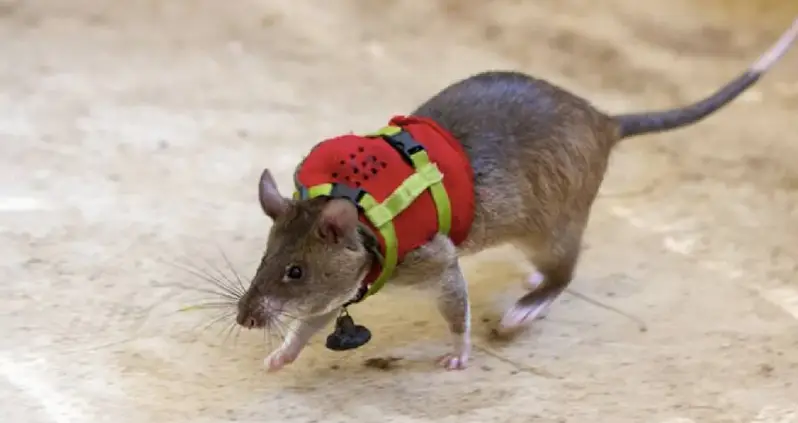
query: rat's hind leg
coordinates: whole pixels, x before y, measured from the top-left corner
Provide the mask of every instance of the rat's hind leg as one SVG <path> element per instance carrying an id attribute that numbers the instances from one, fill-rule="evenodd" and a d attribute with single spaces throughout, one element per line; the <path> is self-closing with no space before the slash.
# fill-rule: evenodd
<path id="1" fill-rule="evenodd" d="M 537 272 L 533 272 L 527 279 L 527 287 L 531 290 L 517 300 L 505 313 L 499 325 L 501 331 L 513 330 L 521 326 L 526 322 L 539 318 L 545 315 L 549 307 L 570 283 L 579 257 L 581 240 L 581 231 L 571 230 L 556 239 L 552 239 L 541 252 L 532 256 L 531 261 L 537 267 Z"/>

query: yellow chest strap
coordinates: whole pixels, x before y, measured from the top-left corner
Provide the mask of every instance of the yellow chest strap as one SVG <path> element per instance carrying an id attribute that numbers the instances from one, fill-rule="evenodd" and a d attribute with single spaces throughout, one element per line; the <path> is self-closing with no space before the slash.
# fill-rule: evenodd
<path id="1" fill-rule="evenodd" d="M 393 221 L 398 215 L 406 209 L 425 191 L 429 190 L 436 206 L 439 232 L 448 236 L 451 226 L 451 205 L 448 194 L 442 183 L 443 176 L 436 164 L 431 162 L 425 149 L 406 131 L 400 127 L 391 125 L 364 136 L 370 138 L 381 138 L 397 150 L 414 168 L 415 172 L 401 183 L 383 202 L 379 202 L 365 190 L 335 182 L 306 187 L 299 182 L 297 176 L 299 166 L 294 176 L 296 190 L 294 194 L 294 199 L 307 199 L 323 196 L 348 199 L 358 206 L 359 210 L 379 232 L 384 240 L 385 248 L 381 258 L 381 272 L 368 289 L 357 301 L 361 300 L 378 292 L 392 275 L 398 263 L 398 241 Z"/>

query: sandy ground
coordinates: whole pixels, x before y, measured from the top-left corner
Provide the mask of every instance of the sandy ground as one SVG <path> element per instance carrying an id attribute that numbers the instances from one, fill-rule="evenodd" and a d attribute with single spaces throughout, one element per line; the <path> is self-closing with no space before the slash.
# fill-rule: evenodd
<path id="1" fill-rule="evenodd" d="M 487 335 L 500 309 L 517 295 L 526 269 L 512 249 L 498 249 L 465 261 L 472 288 L 477 349 L 467 372 L 444 372 L 431 361 L 447 347 L 446 330 L 430 302 L 412 292 L 389 291 L 352 310 L 376 332 L 374 342 L 353 353 L 332 353 L 316 340 L 295 365 L 278 374 L 266 374 L 261 363 L 270 348 L 260 332 L 225 338 L 222 325 L 200 330 L 213 314 L 175 312 L 201 298 L 182 286 L 206 286 L 174 265 L 183 262 L 229 272 L 220 250 L 244 277 L 253 273 L 269 223 L 256 204 L 255 182 L 263 166 L 272 168 L 287 191 L 293 165 L 314 142 L 342 132 L 375 130 L 393 113 L 404 113 L 452 80 L 489 68 L 518 68 L 559 83 L 612 112 L 670 106 L 700 98 L 736 74 L 772 42 L 798 12 L 796 2 L 576 0 L 500 1 L 195 1 L 4 0 L 0 2 L 0 306 L 0 421 L 25 423 L 268 422 L 512 422 L 793 423 L 798 421 L 798 283 L 795 279 L 798 223 L 798 140 L 794 132 L 798 110 L 798 48 L 745 97 L 711 119 L 691 129 L 628 141 L 619 147 L 593 217 L 574 289 L 640 318 L 649 326 L 643 334 L 631 320 L 566 294 L 546 320 L 537 323 L 512 344 L 489 343 Z M 390 370 L 364 367 L 364 359 L 390 356 L 402 357 Z"/>

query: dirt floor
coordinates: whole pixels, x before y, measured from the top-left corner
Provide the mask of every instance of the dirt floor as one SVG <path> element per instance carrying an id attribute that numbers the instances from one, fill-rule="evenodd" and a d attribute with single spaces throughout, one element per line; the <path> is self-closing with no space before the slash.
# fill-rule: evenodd
<path id="1" fill-rule="evenodd" d="M 185 262 L 230 273 L 220 250 L 243 276 L 251 275 L 262 251 L 269 223 L 256 204 L 256 180 L 263 166 L 272 168 L 286 191 L 294 164 L 317 140 L 349 131 L 366 132 L 381 126 L 392 114 L 405 113 L 449 82 L 487 68 L 516 68 L 551 80 L 614 112 L 672 106 L 702 97 L 738 73 L 778 36 L 798 12 L 798 4 L 789 1 L 585 0 L 490 1 L 216 1 L 1 0 L 0 5 L 0 267 L 3 283 L 0 287 L 0 421 L 25 423 L 276 422 L 434 422 L 798 423 L 798 283 L 795 279 L 798 223 L 797 48 L 749 93 L 710 120 L 683 131 L 631 140 L 619 146 L 586 238 L 586 252 L 572 289 L 632 314 L 649 327 L 642 333 L 634 321 L 566 294 L 545 321 L 539 321 L 512 344 L 489 343 L 488 334 L 500 310 L 517 296 L 527 268 L 513 249 L 499 249 L 465 260 L 474 303 L 475 353 L 468 371 L 446 373 L 432 362 L 450 339 L 431 302 L 412 292 L 387 291 L 352 311 L 376 333 L 373 342 L 357 352 L 333 353 L 317 338 L 294 365 L 277 374 L 266 374 L 262 361 L 270 349 L 261 332 L 224 338 L 225 323 L 202 330 L 214 313 L 176 311 L 202 297 L 184 287 L 206 285 L 175 265 Z M 401 357 L 386 369 L 364 366 L 367 358 Z"/>

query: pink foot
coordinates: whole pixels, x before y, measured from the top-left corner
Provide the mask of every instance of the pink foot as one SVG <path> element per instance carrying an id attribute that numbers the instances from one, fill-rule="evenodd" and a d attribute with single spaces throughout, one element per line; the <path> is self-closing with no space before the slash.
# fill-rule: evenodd
<path id="1" fill-rule="evenodd" d="M 513 326 L 514 327 L 520 325 L 524 321 L 534 319 L 541 319 L 545 318 L 548 312 L 548 306 L 551 302 L 550 300 L 544 307 L 533 316 L 522 317 L 527 312 L 523 310 L 515 310 L 519 308 L 516 304 L 507 314 L 513 313 L 517 317 L 512 317 L 505 315 L 504 321 L 520 321 Z M 524 288 L 531 292 L 538 288 L 544 282 L 544 276 L 539 272 L 536 271 L 531 273 L 523 283 Z"/>
<path id="2" fill-rule="evenodd" d="M 529 321 L 540 318 L 545 317 L 551 303 L 553 302 L 554 298 L 545 299 L 537 303 L 529 305 L 520 305 L 517 303 L 512 306 L 505 314 L 500 322 L 499 326 L 502 331 L 514 330 L 520 327 Z"/>
<path id="3" fill-rule="evenodd" d="M 264 364 L 266 365 L 269 372 L 275 372 L 280 370 L 285 366 L 294 362 L 298 355 L 298 352 L 288 351 L 281 348 L 277 350 L 272 353 L 264 360 Z"/>
<path id="4" fill-rule="evenodd" d="M 450 353 L 446 354 L 439 358 L 439 364 L 448 370 L 462 370 L 467 367 L 468 355 L 467 353 Z"/>
<path id="5" fill-rule="evenodd" d="M 544 276 L 539 272 L 535 271 L 529 275 L 524 284 L 524 286 L 526 289 L 531 291 L 537 288 L 541 284 L 542 284 L 544 280 Z"/>

